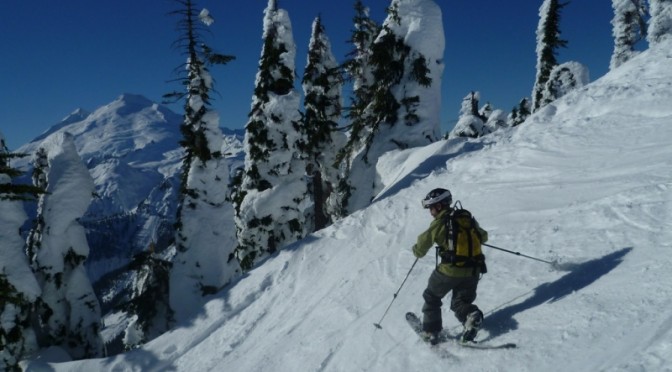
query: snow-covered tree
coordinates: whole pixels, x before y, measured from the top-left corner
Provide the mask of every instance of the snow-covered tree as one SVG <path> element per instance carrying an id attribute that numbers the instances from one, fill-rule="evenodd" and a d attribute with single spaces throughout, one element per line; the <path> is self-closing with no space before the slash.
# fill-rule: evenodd
<path id="1" fill-rule="evenodd" d="M 495 110 L 489 102 L 486 103 L 486 104 L 481 107 L 478 111 L 479 116 L 485 120 L 483 121 L 487 121 L 494 110 Z"/>
<path id="2" fill-rule="evenodd" d="M 540 19 L 536 33 L 537 42 L 536 47 L 537 60 L 536 65 L 536 74 L 535 83 L 532 92 L 532 112 L 534 112 L 542 106 L 542 101 L 543 91 L 548 80 L 552 69 L 557 65 L 556 54 L 557 49 L 567 45 L 567 41 L 560 39 L 560 10 L 568 3 L 562 3 L 558 0 L 544 0 L 539 10 Z"/>
<path id="3" fill-rule="evenodd" d="M 131 321 L 126 329 L 123 342 L 126 350 L 132 349 L 153 339 L 160 335 L 168 329 L 173 316 L 169 301 L 169 291 L 168 287 L 171 263 L 161 257 L 154 250 L 154 243 L 151 242 L 148 250 L 135 255 L 128 268 L 135 273 L 131 287 L 130 299 L 124 307 L 130 315 Z"/>
<path id="4" fill-rule="evenodd" d="M 503 110 L 497 109 L 493 109 L 488 116 L 486 121 L 484 125 L 484 133 L 489 134 L 501 129 L 506 128 L 509 126 L 507 122 L 507 114 Z"/>
<path id="5" fill-rule="evenodd" d="M 363 111 L 366 126 L 363 146 L 352 156 L 348 182 L 351 187 L 347 208 L 349 213 L 367 206 L 381 188 L 376 171 L 376 165 L 380 156 L 389 151 L 425 145 L 439 139 L 440 107 L 440 88 L 443 66 L 444 34 L 440 7 L 433 0 L 393 0 L 388 10 L 388 14 L 381 31 L 372 45 L 369 60 L 373 76 L 371 100 Z"/>
<path id="6" fill-rule="evenodd" d="M 40 246 L 45 224 L 42 211 L 41 209 L 43 205 L 44 198 L 40 197 L 38 204 L 38 208 L 37 215 L 33 223 L 33 227 L 29 233 L 26 246 L 26 252 L 30 262 L 35 262 L 35 256 Z M 35 153 L 33 157 L 33 166 L 32 181 L 34 186 L 43 190 L 47 190 L 47 173 L 49 165 L 48 162 L 48 156 L 44 147 L 40 147 Z"/>
<path id="7" fill-rule="evenodd" d="M 471 91 L 463 100 L 460 111 L 460 115 L 458 121 L 449 134 L 449 138 L 460 137 L 476 138 L 485 134 L 485 129 L 484 125 L 487 118 L 479 113 L 479 107 L 480 93 Z"/>
<path id="8" fill-rule="evenodd" d="M 31 185 L 23 184 L 12 184 L 10 180 L 21 175 L 22 172 L 12 167 L 11 166 L 11 160 L 13 159 L 25 157 L 27 154 L 14 153 L 10 152 L 5 143 L 4 136 L 3 138 L 0 132 L 0 174 L 4 174 L 9 177 L 10 181 L 4 183 L 0 183 L 0 200 L 9 200 L 34 201 L 44 190 Z"/>
<path id="9" fill-rule="evenodd" d="M 543 90 L 541 102 L 543 106 L 558 99 L 571 91 L 584 86 L 589 83 L 589 72 L 587 67 L 577 62 L 566 62 L 555 66 L 552 70 Z"/>
<path id="10" fill-rule="evenodd" d="M 179 16 L 178 29 L 182 34 L 178 42 L 187 56 L 185 72 L 186 76 L 181 79 L 187 90 L 170 95 L 185 100 L 185 113 L 181 129 L 183 136 L 181 144 L 185 152 L 183 164 L 182 184 L 178 207 L 175 239 L 176 251 L 170 276 L 170 305 L 178 321 L 186 318 L 205 295 L 214 293 L 240 274 L 240 267 L 233 254 L 236 246 L 235 229 L 233 222 L 233 208 L 228 198 L 229 168 L 222 152 L 223 139 L 218 114 L 210 108 L 210 96 L 214 83 L 208 67 L 217 64 L 226 64 L 235 57 L 215 53 L 201 39 L 203 28 L 214 21 L 205 8 L 198 13 L 194 0 L 176 0 L 182 7 L 173 13 Z"/>
<path id="11" fill-rule="evenodd" d="M 646 12 L 645 0 L 612 0 L 612 7 L 614 11 L 614 16 L 611 22 L 613 27 L 614 47 L 610 62 L 610 69 L 614 69 L 632 58 L 638 53 L 635 49 L 635 44 L 645 37 L 647 24 L 645 20 Z"/>
<path id="12" fill-rule="evenodd" d="M 527 98 L 523 98 L 516 107 L 513 108 L 511 113 L 507 116 L 507 125 L 511 127 L 517 126 L 523 123 L 531 113 L 530 100 Z"/>
<path id="13" fill-rule="evenodd" d="M 12 179 L 20 175 L 20 171 L 11 167 L 10 161 L 15 155 L 11 154 L 5 144 L 4 136 L 0 132 L 0 371 L 21 371 L 18 362 L 29 353 L 34 351 L 38 347 L 34 331 L 31 325 L 30 316 L 33 305 L 40 293 L 40 289 L 36 279 L 30 268 L 24 249 L 25 243 L 19 232 L 21 227 L 27 218 L 21 200 L 26 198 L 25 189 L 12 184 Z"/>
<path id="14" fill-rule="evenodd" d="M 489 134 L 497 130 L 510 126 L 507 121 L 507 115 L 502 110 L 494 109 L 490 103 L 486 103 L 483 107 L 479 108 L 480 93 L 471 91 L 463 100 L 460 111 L 460 116 L 455 126 L 448 135 L 448 138 L 462 137 L 475 138 Z"/>
<path id="15" fill-rule="evenodd" d="M 42 292 L 37 301 L 35 310 L 40 326 L 40 342 L 48 346 L 60 346 L 75 359 L 102 356 L 104 348 L 100 334 L 101 326 L 100 306 L 87 275 L 84 263 L 90 253 L 84 227 L 78 222 L 89 206 L 95 190 L 93 179 L 77 152 L 73 137 L 68 133 L 61 133 L 52 137 L 37 154 L 35 163 L 41 168 L 34 178 L 37 186 L 46 186 L 46 193 L 39 197 L 37 223 L 29 235 L 31 263 Z"/>
<path id="16" fill-rule="evenodd" d="M 246 158 L 235 197 L 238 244 L 237 255 L 244 269 L 249 269 L 264 257 L 305 236 L 307 231 L 305 214 L 311 203 L 305 178 L 306 164 L 300 157 L 298 146 L 299 141 L 304 141 L 298 128 L 301 117 L 299 110 L 300 95 L 294 88 L 296 47 L 293 38 L 291 21 L 287 12 L 283 9 L 278 8 L 275 0 L 270 0 L 264 12 L 263 29 L 263 46 L 256 79 L 251 111 L 247 122 L 244 143 Z"/>
<path id="17" fill-rule="evenodd" d="M 647 40 L 650 45 L 654 45 L 666 39 L 672 38 L 672 0 L 649 0 L 650 4 L 650 18 L 647 35 Z"/>
<path id="18" fill-rule="evenodd" d="M 313 225 L 308 231 L 321 230 L 333 220 L 325 203 L 338 181 L 338 169 L 335 165 L 337 152 L 346 140 L 342 132 L 337 131 L 342 107 L 342 78 L 339 66 L 331 50 L 331 45 L 319 16 L 313 22 L 308 52 L 307 64 L 303 74 L 302 85 L 305 97 L 304 104 L 304 115 L 301 125 L 305 142 L 300 143 L 300 149 L 307 162 L 307 172 L 310 177 L 309 192 L 313 200 L 314 208 L 311 221 L 306 222 Z"/>
<path id="19" fill-rule="evenodd" d="M 349 41 L 353 49 L 348 53 L 346 61 L 342 65 L 345 76 L 352 84 L 352 92 L 350 96 L 350 104 L 347 109 L 348 133 L 346 144 L 339 149 L 336 161 L 339 168 L 338 182 L 327 202 L 329 213 L 337 219 L 348 215 L 348 201 L 353 189 L 349 178 L 351 159 L 364 147 L 364 140 L 368 135 L 367 131 L 370 120 L 367 116 L 366 108 L 372 99 L 373 72 L 370 61 L 372 44 L 382 28 L 375 21 L 370 18 L 369 8 L 364 6 L 361 0 L 356 0 L 354 5 L 355 15 L 353 19 L 354 29 L 353 27 Z"/>

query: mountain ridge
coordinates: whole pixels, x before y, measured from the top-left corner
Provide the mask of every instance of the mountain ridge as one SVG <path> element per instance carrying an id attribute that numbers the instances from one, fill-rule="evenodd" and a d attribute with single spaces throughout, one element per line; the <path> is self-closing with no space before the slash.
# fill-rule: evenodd
<path id="1" fill-rule="evenodd" d="M 72 134 L 79 154 L 94 179 L 97 194 L 82 219 L 92 251 L 87 264 L 87 270 L 92 282 L 127 263 L 132 255 L 146 248 L 152 240 L 157 243 L 157 250 L 165 249 L 172 239 L 172 225 L 175 215 L 179 187 L 178 176 L 182 162 L 183 151 L 179 144 L 182 138 L 180 128 L 183 118 L 166 107 L 138 94 L 123 93 L 111 102 L 98 108 L 92 112 L 77 109 L 35 139 L 16 150 L 20 153 L 32 154 L 53 136 L 63 132 Z M 242 151 L 243 131 L 226 129 L 223 150 L 231 164 L 232 171 L 243 162 Z M 30 157 L 17 160 L 16 166 L 30 175 Z M 29 176 L 24 176 L 23 182 L 30 182 Z M 29 214 L 34 215 L 34 207 Z"/>

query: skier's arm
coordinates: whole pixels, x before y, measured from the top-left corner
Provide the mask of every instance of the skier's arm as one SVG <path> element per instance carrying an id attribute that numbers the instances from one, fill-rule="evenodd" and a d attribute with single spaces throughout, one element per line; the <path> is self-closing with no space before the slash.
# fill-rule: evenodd
<path id="1" fill-rule="evenodd" d="M 441 222 L 439 219 L 436 219 L 431 223 L 429 228 L 418 236 L 416 244 L 413 247 L 413 254 L 418 258 L 424 257 L 436 241 L 437 232 L 439 233 Z"/>
<path id="2" fill-rule="evenodd" d="M 431 237 L 431 231 L 427 230 L 419 235 L 416 243 L 413 247 L 413 254 L 418 258 L 424 257 L 431 246 L 433 241 Z"/>

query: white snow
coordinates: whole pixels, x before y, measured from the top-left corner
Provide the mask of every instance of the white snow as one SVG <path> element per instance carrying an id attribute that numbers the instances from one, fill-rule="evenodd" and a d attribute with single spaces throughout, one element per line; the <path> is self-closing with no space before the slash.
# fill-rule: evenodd
<path id="1" fill-rule="evenodd" d="M 108 358 L 62 363 L 47 363 L 53 349 L 26 365 L 27 370 L 80 371 L 108 370 L 129 371 L 487 371 L 672 371 L 672 254 L 672 110 L 672 71 L 668 66 L 672 55 L 672 41 L 665 40 L 593 82 L 542 108 L 523 125 L 474 140 L 455 139 L 386 155 L 380 170 L 385 189 L 372 205 L 270 257 L 265 263 L 212 297 L 194 318 L 138 349 Z M 415 260 L 409 248 L 431 220 L 419 204 L 423 196 L 434 187 L 447 187 L 489 232 L 491 244 L 547 260 L 559 260 L 564 270 L 554 270 L 550 265 L 485 247 L 490 272 L 481 279 L 477 304 L 486 312 L 485 329 L 476 337 L 489 345 L 515 341 L 517 350 L 480 351 L 444 345 L 450 356 L 444 360 L 420 341 L 403 319 L 405 311 L 420 312 L 425 284 L 434 264 L 434 257 L 425 257 L 416 266 L 384 319 L 380 319 Z M 453 334 L 461 328 L 446 307 L 444 325 Z M 382 331 L 372 325 L 380 322 Z"/>

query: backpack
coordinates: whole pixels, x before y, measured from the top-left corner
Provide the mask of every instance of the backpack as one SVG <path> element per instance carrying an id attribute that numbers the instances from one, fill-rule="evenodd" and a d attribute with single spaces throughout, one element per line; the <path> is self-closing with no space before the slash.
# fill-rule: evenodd
<path id="1" fill-rule="evenodd" d="M 439 253 L 442 259 L 442 263 L 449 263 L 457 267 L 473 267 L 476 275 L 476 268 L 480 268 L 481 273 L 486 273 L 485 257 L 482 252 L 481 247 L 482 238 L 476 221 L 472 214 L 467 210 L 462 208 L 461 204 L 458 200 L 453 211 L 445 220 L 447 235 L 446 240 L 450 249 L 442 249 Z"/>

